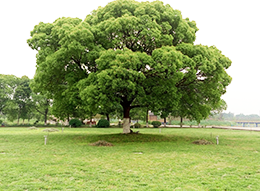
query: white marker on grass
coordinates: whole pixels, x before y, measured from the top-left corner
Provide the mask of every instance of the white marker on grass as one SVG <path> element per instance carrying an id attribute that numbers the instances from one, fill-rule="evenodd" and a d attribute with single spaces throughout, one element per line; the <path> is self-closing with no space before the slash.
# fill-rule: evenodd
<path id="1" fill-rule="evenodd" d="M 45 135 L 44 134 L 45 140 L 45 146 L 47 143 L 47 137 L 49 136 Z"/>
<path id="2" fill-rule="evenodd" d="M 216 142 L 218 146 L 219 143 L 219 136 L 216 136 Z"/>

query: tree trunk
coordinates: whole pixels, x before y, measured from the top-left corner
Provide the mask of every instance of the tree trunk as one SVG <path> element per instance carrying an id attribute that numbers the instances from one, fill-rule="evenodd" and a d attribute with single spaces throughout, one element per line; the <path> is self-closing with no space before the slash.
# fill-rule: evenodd
<path id="1" fill-rule="evenodd" d="M 110 121 L 109 114 L 106 114 L 107 120 Z"/>
<path id="2" fill-rule="evenodd" d="M 183 120 L 182 116 L 181 119 L 180 126 L 182 129 Z"/>
<path id="3" fill-rule="evenodd" d="M 69 115 L 68 113 L 67 119 L 68 123 L 67 123 L 69 126 Z"/>
<path id="4" fill-rule="evenodd" d="M 123 133 L 126 134 L 130 133 L 130 127 L 129 118 L 123 118 Z"/>
<path id="5" fill-rule="evenodd" d="M 92 127 L 92 115 L 90 118 L 89 127 Z"/>
<path id="6" fill-rule="evenodd" d="M 19 108 L 18 115 L 18 119 L 17 124 L 19 125 L 20 114 L 20 110 Z"/>
<path id="7" fill-rule="evenodd" d="M 164 117 L 164 127 L 166 127 L 166 117 Z"/>
<path id="8" fill-rule="evenodd" d="M 146 117 L 146 126 L 148 129 L 148 120 L 149 114 L 149 110 L 147 110 Z"/>
<path id="9" fill-rule="evenodd" d="M 124 111 L 123 126 L 123 133 L 126 134 L 130 133 L 130 105 L 126 106 L 123 106 Z"/>
<path id="10" fill-rule="evenodd" d="M 44 120 L 46 126 L 47 124 L 47 119 L 48 109 L 46 109 L 44 115 Z"/>

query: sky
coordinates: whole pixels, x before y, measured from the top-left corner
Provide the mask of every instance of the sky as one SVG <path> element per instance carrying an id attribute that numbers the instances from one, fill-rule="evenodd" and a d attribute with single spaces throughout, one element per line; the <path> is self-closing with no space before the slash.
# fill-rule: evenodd
<path id="1" fill-rule="evenodd" d="M 162 0 L 165 4 L 169 4 L 174 9 L 181 10 L 183 18 L 188 18 L 195 21 L 199 30 L 196 34 L 196 39 L 195 44 L 200 44 L 210 46 L 214 45 L 226 56 L 230 58 L 232 62 L 231 66 L 227 71 L 232 78 L 232 83 L 228 86 L 226 94 L 222 96 L 228 106 L 226 112 L 231 112 L 237 114 L 243 113 L 247 115 L 252 114 L 256 114 L 260 115 L 260 90 L 259 86 L 260 76 L 260 65 L 258 53 L 260 49 L 260 26 L 259 22 L 260 14 L 258 0 L 210 0 Z M 57 0 L 47 0 L 43 1 L 31 0 L 15 0 L 5 1 L 1 0 L 0 5 L 0 74 L 12 74 L 18 77 L 25 75 L 32 79 L 35 73 L 36 67 L 36 52 L 28 46 L 27 41 L 30 37 L 30 32 L 39 22 L 50 23 L 61 17 L 76 17 L 83 19 L 94 10 L 101 6 L 103 7 L 112 0 L 75 0 L 71 1 Z"/>

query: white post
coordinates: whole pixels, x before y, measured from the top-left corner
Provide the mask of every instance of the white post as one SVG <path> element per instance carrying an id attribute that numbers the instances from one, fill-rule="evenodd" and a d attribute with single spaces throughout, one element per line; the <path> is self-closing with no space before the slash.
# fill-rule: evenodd
<path id="1" fill-rule="evenodd" d="M 216 136 L 216 142 L 218 146 L 219 143 L 219 136 Z"/>
<path id="2" fill-rule="evenodd" d="M 47 143 L 47 135 L 44 135 L 45 139 L 45 146 Z"/>
<path id="3" fill-rule="evenodd" d="M 161 128 L 159 128 L 159 133 L 161 133 Z"/>
<path id="4" fill-rule="evenodd" d="M 64 128 L 63 126 L 62 129 L 62 133 L 64 129 Z"/>

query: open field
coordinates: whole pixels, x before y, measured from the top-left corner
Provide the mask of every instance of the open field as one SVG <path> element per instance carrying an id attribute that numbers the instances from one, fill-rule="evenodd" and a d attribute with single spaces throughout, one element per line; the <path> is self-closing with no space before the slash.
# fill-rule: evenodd
<path id="1" fill-rule="evenodd" d="M 188 128 L 182 129 L 172 128 L 162 129 L 160 134 L 158 129 L 138 129 L 141 134 L 121 135 L 122 129 L 116 128 L 99 129 L 95 128 L 85 128 L 73 129 L 67 128 L 63 131 L 47 133 L 42 131 L 44 129 L 30 130 L 26 128 L 0 128 L 0 190 L 139 190 L 236 190 L 259 190 L 260 186 L 260 153 L 260 132 L 213 129 L 192 129 Z M 215 142 L 217 134 L 220 138 L 220 145 L 197 145 L 191 143 L 196 140 L 203 139 Z M 113 143 L 114 147 L 98 147 L 88 145 L 99 140 L 104 140 Z M 44 146 L 44 135 L 48 135 L 48 143 Z"/>

